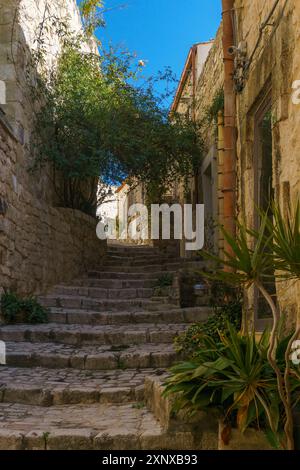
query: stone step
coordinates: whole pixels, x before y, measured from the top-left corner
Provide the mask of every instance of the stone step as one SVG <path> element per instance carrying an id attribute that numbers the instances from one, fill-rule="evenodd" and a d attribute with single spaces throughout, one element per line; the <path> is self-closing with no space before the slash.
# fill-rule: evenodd
<path id="1" fill-rule="evenodd" d="M 149 253 L 160 253 L 159 249 L 157 247 L 145 246 L 114 246 L 110 244 L 108 244 L 107 246 L 107 250 L 110 254 L 110 252 L 115 253 L 128 253 L 136 255 L 137 254 L 144 253 L 148 254 Z"/>
<path id="2" fill-rule="evenodd" d="M 181 309 L 172 307 L 172 308 L 154 311 L 136 311 L 102 312 L 86 309 L 79 310 L 77 309 L 67 309 L 51 308 L 49 315 L 49 321 L 54 323 L 67 324 L 105 325 L 132 324 L 150 323 L 155 324 L 171 323 L 173 324 L 177 323 L 181 324 L 194 323 L 205 321 L 212 314 L 212 309 L 208 307 L 198 307 Z"/>
<path id="3" fill-rule="evenodd" d="M 51 293 L 52 296 L 58 295 L 59 296 L 67 296 L 88 297 L 98 299 L 129 299 L 144 298 L 142 299 L 150 298 L 153 294 L 153 288 L 107 288 L 88 287 L 66 286 L 56 286 Z"/>
<path id="4" fill-rule="evenodd" d="M 144 264 L 140 266 L 129 266 L 125 264 L 123 265 L 108 265 L 104 263 L 102 268 L 107 272 L 115 272 L 117 271 L 123 273 L 132 273 L 137 274 L 145 272 L 160 272 L 164 273 L 167 271 L 178 271 L 182 266 L 182 264 L 178 263 L 156 264 Z"/>
<path id="5" fill-rule="evenodd" d="M 119 259 L 130 260 L 137 260 L 144 259 L 146 260 L 150 258 L 157 259 L 161 258 L 166 259 L 173 259 L 174 257 L 173 255 L 166 253 L 162 253 L 150 251 L 148 253 L 136 251 L 131 252 L 120 252 L 112 251 L 108 250 L 106 253 L 106 257 L 109 258 Z"/>
<path id="6" fill-rule="evenodd" d="M 51 308 L 64 308 L 87 309 L 91 309 L 99 311 L 108 310 L 114 311 L 115 310 L 131 310 L 135 309 L 155 310 L 168 308 L 168 304 L 163 304 L 161 305 L 146 298 L 118 299 L 99 299 L 81 296 L 63 295 L 48 295 L 43 297 L 39 297 L 39 301 L 44 307 Z"/>
<path id="7" fill-rule="evenodd" d="M 159 376 L 148 375 L 145 381 L 144 396 L 144 400 L 148 408 L 166 432 L 176 432 L 177 428 L 182 431 L 190 433 L 200 440 L 201 449 L 218 450 L 218 420 L 215 414 L 203 411 L 199 411 L 192 416 L 188 416 L 184 410 L 179 410 L 176 414 L 173 411 L 174 396 L 168 397 L 163 396 L 164 384 L 168 374 L 163 374 Z"/>
<path id="8" fill-rule="evenodd" d="M 141 369 L 146 368 L 166 368 L 171 366 L 178 357 L 174 351 L 173 346 L 168 344 L 146 344 L 128 347 L 124 346 L 117 347 L 111 346 L 83 346 L 78 348 L 74 346 L 49 343 L 11 342 L 6 342 L 6 355 L 7 365 L 15 367 L 40 367 L 56 369 L 69 368 L 91 370 L 104 370 L 121 369 L 121 370 L 133 368 Z"/>
<path id="9" fill-rule="evenodd" d="M 149 280 L 157 279 L 161 276 L 167 273 L 175 275 L 176 270 L 170 271 L 165 271 L 161 270 L 141 272 L 123 272 L 115 270 L 108 271 L 106 270 L 95 270 L 88 272 L 88 278 L 97 279 L 103 279 L 108 280 L 106 279 L 128 280 L 126 281 L 133 280 Z"/>
<path id="10" fill-rule="evenodd" d="M 137 279 L 133 280 L 117 279 L 95 279 L 86 277 L 88 278 L 83 278 L 72 281 L 72 285 L 76 287 L 94 287 L 108 289 L 151 289 L 157 285 L 157 281 L 154 279 Z M 63 284 L 62 283 L 61 287 L 69 287 Z"/>
<path id="11" fill-rule="evenodd" d="M 170 434 L 165 432 L 150 412 L 141 403 L 120 405 L 95 404 L 59 405 L 46 408 L 38 406 L 19 404 L 0 403 L 0 450 L 47 450 L 132 450 L 145 449 L 150 450 L 154 449 L 169 450 L 194 449 L 195 443 L 191 434 L 178 432 Z"/>
<path id="12" fill-rule="evenodd" d="M 0 340 L 11 342 L 25 342 L 56 343 L 76 346 L 95 345 L 134 345 L 150 343 L 155 344 L 163 343 L 165 344 L 172 343 L 175 336 L 185 331 L 188 325 L 184 324 L 144 324 L 108 325 L 95 326 L 75 324 L 67 325 L 63 325 L 54 323 L 39 325 L 14 325 L 2 326 L 0 330 Z"/>
<path id="13" fill-rule="evenodd" d="M 115 370 L 111 371 L 107 370 L 92 371 L 72 369 L 23 368 L 1 367 L 0 396 L 0 403 L 18 403 L 42 406 L 48 406 L 68 404 L 113 403 L 126 403 L 135 401 L 140 402 L 144 400 L 144 389 L 145 379 L 150 373 L 154 378 L 164 374 L 164 369 L 139 369 Z"/>
<path id="14" fill-rule="evenodd" d="M 138 259 L 126 259 L 110 257 L 107 257 L 104 262 L 103 266 L 124 266 L 133 267 L 160 265 L 162 266 L 176 263 L 181 264 L 181 259 L 176 260 L 173 258 L 153 257 L 144 258 Z"/>

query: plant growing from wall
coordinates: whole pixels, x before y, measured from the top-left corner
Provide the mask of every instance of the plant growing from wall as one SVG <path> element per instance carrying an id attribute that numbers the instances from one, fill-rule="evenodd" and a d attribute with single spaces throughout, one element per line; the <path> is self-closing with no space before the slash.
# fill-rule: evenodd
<path id="1" fill-rule="evenodd" d="M 224 111 L 224 90 L 222 87 L 215 95 L 211 104 L 206 110 L 205 115 L 205 119 L 208 124 L 214 123 L 217 124 L 218 120 L 218 115 L 219 111 Z"/>

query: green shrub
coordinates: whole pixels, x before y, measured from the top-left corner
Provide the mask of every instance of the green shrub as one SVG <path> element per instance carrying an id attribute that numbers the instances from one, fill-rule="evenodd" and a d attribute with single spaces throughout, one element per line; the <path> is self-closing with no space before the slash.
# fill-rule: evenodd
<path id="1" fill-rule="evenodd" d="M 194 324 L 187 329 L 187 331 L 175 338 L 175 349 L 187 356 L 196 356 L 201 346 L 203 337 L 208 336 L 212 338 L 213 340 L 218 341 L 220 333 L 228 333 L 228 321 L 237 330 L 241 329 L 242 310 L 242 298 L 240 290 L 234 289 L 234 290 L 219 282 L 215 282 L 210 286 L 211 294 L 211 306 L 213 307 L 214 313 L 210 316 L 206 322 Z"/>
<path id="2" fill-rule="evenodd" d="M 175 395 L 174 412 L 184 409 L 188 414 L 193 414 L 200 410 L 214 409 L 219 411 L 220 416 L 243 432 L 250 426 L 267 430 L 270 438 L 270 434 L 277 447 L 281 445 L 279 437 L 282 433 L 284 425 L 284 409 L 278 391 L 276 374 L 268 361 L 268 354 L 270 333 L 267 329 L 258 342 L 255 338 L 255 334 L 243 336 L 237 333 L 234 327 L 228 323 L 227 327 L 228 333 L 220 335 L 218 340 L 208 336 L 202 336 L 202 347 L 198 352 L 197 356 L 187 362 L 180 363 L 171 369 L 171 376 L 167 379 L 164 395 Z M 299 375 L 296 366 L 291 365 L 289 373 L 292 407 L 296 404 L 299 399 L 300 386 Z M 276 353 L 276 360 L 281 370 L 285 369 L 285 354 L 291 335 L 282 339 L 278 338 Z"/>
<path id="3" fill-rule="evenodd" d="M 1 312 L 6 323 L 16 323 L 23 322 L 33 324 L 42 323 L 46 323 L 48 320 L 48 311 L 39 303 L 35 297 L 30 297 L 22 299 L 16 294 L 12 292 L 5 292 L 1 297 Z"/>

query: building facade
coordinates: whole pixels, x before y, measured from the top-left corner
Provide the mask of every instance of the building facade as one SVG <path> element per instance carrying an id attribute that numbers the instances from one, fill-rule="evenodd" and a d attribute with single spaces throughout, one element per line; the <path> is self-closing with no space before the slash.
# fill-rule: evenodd
<path id="1" fill-rule="evenodd" d="M 198 202 L 205 202 L 207 216 L 230 229 L 236 216 L 250 227 L 258 228 L 258 220 L 256 206 L 266 210 L 266 204 L 274 197 L 284 213 L 297 202 L 300 190 L 300 140 L 299 136 L 300 104 L 297 82 L 300 78 L 300 2 L 296 0 L 235 0 L 224 2 L 230 8 L 223 11 L 223 21 L 191 93 L 180 84 L 172 108 L 179 112 L 187 112 L 187 93 L 194 104 L 194 117 L 199 123 L 208 152 L 199 171 L 200 176 L 198 192 Z M 299 282 L 282 282 L 268 286 L 277 299 L 283 311 L 291 323 L 300 322 L 300 289 Z M 270 312 L 254 290 L 246 295 L 247 327 L 261 329 L 269 322 Z M 225 242 L 216 228 L 213 235 L 208 236 L 212 248 L 223 248 Z M 213 111 L 217 120 L 217 131 L 205 118 L 208 110 Z M 214 97 L 223 92 L 225 108 L 220 107 Z"/>

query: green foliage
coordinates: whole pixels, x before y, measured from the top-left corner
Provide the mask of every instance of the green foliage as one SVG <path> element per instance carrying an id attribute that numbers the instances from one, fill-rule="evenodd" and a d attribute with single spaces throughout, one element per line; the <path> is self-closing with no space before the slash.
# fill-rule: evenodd
<path id="1" fill-rule="evenodd" d="M 260 211 L 261 222 L 258 230 L 254 230 L 243 225 L 237 221 L 237 233 L 235 238 L 221 228 L 225 238 L 231 251 L 229 252 L 224 251 L 224 258 L 218 257 L 206 252 L 201 254 L 206 258 L 214 262 L 215 266 L 216 272 L 211 275 L 208 273 L 201 273 L 207 277 L 215 280 L 219 280 L 233 286 L 243 286 L 248 287 L 255 283 L 273 278 L 275 270 L 280 271 L 276 273 L 276 278 L 293 279 L 300 279 L 300 202 L 298 201 L 295 207 L 294 211 L 289 210 L 285 218 L 279 207 L 274 203 L 271 204 L 271 211 L 272 217 L 270 217 L 270 209 L 264 212 Z M 228 267 L 229 271 L 221 271 L 221 267 Z"/>
<path id="2" fill-rule="evenodd" d="M 267 219 L 267 230 L 271 237 L 272 257 L 275 263 L 277 269 L 285 273 L 284 277 L 299 279 L 300 277 L 300 201 L 298 200 L 293 212 L 290 207 L 285 217 L 284 217 L 282 212 L 276 204 L 272 203 L 271 210 L 273 216 L 273 220 Z"/>
<path id="3" fill-rule="evenodd" d="M 169 273 L 165 273 L 161 275 L 160 275 L 158 279 L 157 280 L 156 287 L 165 288 L 163 287 L 168 287 L 172 286 L 173 282 L 173 274 Z"/>
<path id="4" fill-rule="evenodd" d="M 222 258 L 209 253 L 202 253 L 204 257 L 215 263 L 214 273 L 200 273 L 209 279 L 221 281 L 230 285 L 248 288 L 254 285 L 259 291 L 268 304 L 272 312 L 273 323 L 266 358 L 270 376 L 275 384 L 266 396 L 260 391 L 256 391 L 257 381 L 252 387 L 251 409 L 249 404 L 243 405 L 248 393 L 245 391 L 243 395 L 238 395 L 245 411 L 237 410 L 238 416 L 238 424 L 243 430 L 245 424 L 249 422 L 249 412 L 258 419 L 261 412 L 267 421 L 273 437 L 277 435 L 279 421 L 284 432 L 285 446 L 289 451 L 294 449 L 292 403 L 296 387 L 299 395 L 300 374 L 291 365 L 290 356 L 293 342 L 299 337 L 300 327 L 290 336 L 283 347 L 279 340 L 278 334 L 283 320 L 279 307 L 264 286 L 264 281 L 274 277 L 278 279 L 299 279 L 300 225 L 300 208 L 298 203 L 292 213 L 291 209 L 285 218 L 278 206 L 273 203 L 267 211 L 260 211 L 260 226 L 258 230 L 246 227 L 238 222 L 236 238 L 232 236 L 223 229 L 223 234 L 229 248 Z M 230 331 L 230 338 L 236 352 L 240 352 L 241 348 L 234 333 Z M 232 367 L 236 370 L 241 367 L 241 357 L 235 353 Z M 225 386 L 230 385 L 231 376 L 227 375 L 219 384 Z M 251 356 L 255 348 L 252 340 L 246 349 Z M 234 402 L 225 408 L 228 415 L 236 407 Z M 187 391 L 193 384 L 193 379 L 184 381 Z M 186 406 L 195 399 L 196 394 L 186 399 Z M 245 371 L 240 370 L 241 377 L 247 377 L 249 384 L 251 378 L 246 376 Z M 203 339 L 199 352 L 201 358 L 203 350 Z M 208 387 L 204 384 L 199 393 Z M 250 337 L 245 337 L 248 344 Z M 237 399 L 234 394 L 233 400 Z"/>
<path id="5" fill-rule="evenodd" d="M 241 328 L 242 310 L 242 298 L 240 290 L 233 290 L 218 282 L 211 285 L 211 302 L 214 311 L 207 321 L 190 326 L 185 332 L 175 338 L 175 349 L 179 352 L 183 353 L 185 356 L 192 357 L 196 356 L 202 347 L 202 340 L 207 336 L 216 341 L 218 340 L 220 333 L 225 335 L 228 331 L 228 322 L 235 327 L 237 331 Z"/>
<path id="6" fill-rule="evenodd" d="M 222 87 L 217 93 L 213 99 L 211 106 L 210 106 L 206 109 L 205 118 L 207 122 L 207 123 L 211 124 L 212 122 L 217 123 L 219 110 L 220 111 L 224 111 L 224 91 Z"/>
<path id="7" fill-rule="evenodd" d="M 80 4 L 80 10 L 83 22 L 84 29 L 88 37 L 93 35 L 96 29 L 105 25 L 103 14 L 103 10 L 104 2 L 101 0 L 82 0 Z"/>
<path id="8" fill-rule="evenodd" d="M 270 278 L 270 272 L 274 272 L 274 261 L 270 249 L 272 238 L 272 234 L 268 233 L 267 227 L 269 218 L 266 212 L 262 218 L 259 230 L 256 232 L 237 222 L 237 232 L 235 237 L 226 232 L 222 226 L 221 228 L 225 239 L 230 248 L 230 252 L 224 250 L 224 257 L 222 258 L 206 252 L 202 253 L 203 257 L 215 262 L 215 271 L 213 274 L 205 273 L 201 273 L 206 277 L 214 280 L 218 280 L 233 286 L 241 286 L 248 287 L 257 282 L 262 278 Z M 221 270 L 225 267 L 230 268 L 227 270 Z"/>
<path id="9" fill-rule="evenodd" d="M 199 351 L 197 356 L 187 362 L 180 363 L 171 369 L 171 375 L 166 382 L 165 395 L 175 394 L 174 412 L 184 409 L 188 414 L 193 414 L 200 410 L 207 410 L 213 408 L 219 411 L 220 415 L 236 426 L 243 432 L 250 426 L 260 427 L 272 430 L 275 435 L 283 428 L 282 416 L 283 410 L 277 388 L 277 376 L 268 361 L 267 355 L 269 344 L 270 333 L 266 330 L 257 342 L 254 334 L 245 336 L 238 334 L 233 326 L 228 323 L 227 334 L 220 334 L 219 340 L 205 335 L 202 340 L 202 347 Z M 299 398 L 300 386 L 299 376 L 297 370 L 290 368 L 290 379 L 293 407 Z M 280 368 L 284 369 L 284 356 L 290 337 L 279 340 L 277 348 L 276 357 Z"/>
<path id="10" fill-rule="evenodd" d="M 12 292 L 5 292 L 1 297 L 1 311 L 3 316 L 6 323 L 10 323 L 23 322 L 33 324 L 42 323 L 46 323 L 48 320 L 48 314 L 47 310 L 38 303 L 36 297 L 29 297 L 25 299 L 20 298 L 18 295 Z"/>
<path id="11" fill-rule="evenodd" d="M 36 116 L 36 138 L 34 143 L 35 161 L 34 170 L 50 162 L 54 170 L 54 182 L 60 205 L 79 209 L 94 214 L 96 205 L 96 189 L 99 178 L 105 183 L 120 182 L 126 177 L 129 182 L 133 180 L 144 183 L 148 194 L 152 202 L 159 201 L 166 188 L 174 179 L 187 174 L 192 176 L 198 167 L 203 154 L 203 145 L 197 131 L 197 126 L 186 118 L 178 115 L 169 116 L 168 110 L 162 107 L 162 98 L 156 95 L 154 89 L 154 80 L 148 80 L 144 86 L 138 86 L 137 81 L 140 72 L 135 65 L 136 59 L 127 53 L 118 54 L 113 51 L 106 52 L 102 49 L 100 56 L 83 52 L 76 41 L 70 38 L 65 44 L 56 68 L 53 72 L 51 78 L 43 83 L 42 93 L 45 98 L 45 103 Z M 158 79 L 172 81 L 172 76 L 168 70 Z"/>

